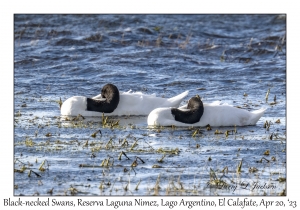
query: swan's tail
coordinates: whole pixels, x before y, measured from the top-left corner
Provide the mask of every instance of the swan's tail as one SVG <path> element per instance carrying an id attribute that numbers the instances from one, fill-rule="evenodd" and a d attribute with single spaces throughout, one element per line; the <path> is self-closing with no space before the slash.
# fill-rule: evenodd
<path id="1" fill-rule="evenodd" d="M 267 109 L 268 108 L 262 108 L 258 110 L 256 110 L 251 112 L 251 117 L 250 117 L 248 122 L 250 126 L 251 125 L 255 125 L 257 122 L 263 115 Z"/>
<path id="2" fill-rule="evenodd" d="M 179 107 L 180 104 L 183 99 L 188 95 L 189 91 L 186 91 L 178 95 L 168 99 L 167 101 L 168 101 L 170 107 L 177 107 L 175 108 Z"/>

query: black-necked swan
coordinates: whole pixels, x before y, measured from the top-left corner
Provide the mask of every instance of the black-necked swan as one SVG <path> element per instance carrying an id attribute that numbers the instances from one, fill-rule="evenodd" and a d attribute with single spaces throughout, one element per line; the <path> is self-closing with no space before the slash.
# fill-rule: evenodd
<path id="1" fill-rule="evenodd" d="M 134 92 L 130 91 L 126 92 L 120 92 L 116 86 L 112 84 L 107 84 L 101 89 L 101 94 L 96 96 L 92 98 L 88 98 L 84 96 L 75 96 L 71 97 L 64 102 L 61 107 L 61 115 L 66 115 L 77 116 L 79 113 L 83 116 L 102 116 L 103 112 L 106 116 L 109 115 L 117 116 L 126 115 L 147 115 L 153 110 L 159 107 L 178 107 L 183 99 L 183 98 L 187 96 L 189 91 L 186 91 L 174 97 L 170 98 L 166 98 L 156 97 L 155 94 L 150 95 L 139 92 Z"/>
<path id="2" fill-rule="evenodd" d="M 215 103 L 202 103 L 199 96 L 190 98 L 188 104 L 178 108 L 168 107 L 155 109 L 148 115 L 147 122 L 149 126 L 190 126 L 198 126 L 202 127 L 207 125 L 214 126 L 240 126 L 255 125 L 265 112 L 266 108 L 262 108 L 251 112 L 238 108 L 228 105 L 222 105 Z"/>

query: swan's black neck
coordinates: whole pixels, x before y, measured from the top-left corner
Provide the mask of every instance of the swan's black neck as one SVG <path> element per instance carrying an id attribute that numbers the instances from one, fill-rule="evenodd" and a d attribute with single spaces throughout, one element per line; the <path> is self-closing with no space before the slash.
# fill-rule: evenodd
<path id="1" fill-rule="evenodd" d="M 188 110 L 180 110 L 176 108 L 172 108 L 171 111 L 172 115 L 174 115 L 175 120 L 183 123 L 192 124 L 200 121 L 200 119 L 202 116 L 204 112 L 204 108 L 203 103 L 198 95 L 196 96 L 191 98 L 188 103 L 187 108 Z"/>
<path id="2" fill-rule="evenodd" d="M 118 88 L 112 84 L 107 84 L 102 88 L 101 93 L 101 97 L 106 100 L 100 100 L 89 98 L 87 98 L 87 109 L 88 111 L 92 111 L 108 113 L 112 113 L 117 107 L 119 103 L 119 99 L 120 99 Z"/>

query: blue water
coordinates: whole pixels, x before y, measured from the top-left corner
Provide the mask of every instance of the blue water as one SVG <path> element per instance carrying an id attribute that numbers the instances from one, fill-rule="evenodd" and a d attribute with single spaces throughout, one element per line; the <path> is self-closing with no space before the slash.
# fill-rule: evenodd
<path id="1" fill-rule="evenodd" d="M 14 173 L 15 195 L 49 195 L 48 190 L 54 188 L 53 195 L 70 194 L 69 188 L 77 183 L 83 195 L 150 195 L 154 194 L 211 195 L 219 194 L 228 195 L 278 195 L 285 187 L 285 182 L 278 182 L 278 177 L 285 177 L 286 173 L 285 133 L 286 101 L 286 19 L 284 15 L 24 15 L 16 14 L 14 18 L 14 80 L 15 140 L 14 157 L 24 163 L 30 162 L 34 171 L 40 173 L 42 177 L 27 176 L 27 173 Z M 268 110 L 256 126 L 238 128 L 238 136 L 213 135 L 216 129 L 224 131 L 233 128 L 214 128 L 210 131 L 203 130 L 203 134 L 192 138 L 195 129 L 163 129 L 159 131 L 147 128 L 146 117 L 133 117 L 119 119 L 121 128 L 111 129 L 102 127 L 101 120 L 96 118 L 85 119 L 82 123 L 88 126 L 77 127 L 60 116 L 58 99 L 64 100 L 75 95 L 94 96 L 99 94 L 102 87 L 107 83 L 113 83 L 122 91 L 133 90 L 164 97 L 171 97 L 187 90 L 191 90 L 187 99 L 198 93 L 204 102 L 211 102 L 219 100 L 251 111 L 265 106 Z M 276 184 L 276 190 L 259 190 L 254 192 L 247 190 L 232 191 L 207 188 L 205 184 L 209 179 L 210 168 L 222 175 L 221 171 L 226 165 L 231 173 L 228 177 L 236 177 L 236 180 L 271 182 Z M 103 159 L 114 155 L 114 164 L 105 168 L 78 168 L 81 163 L 100 165 Z M 88 140 L 104 146 L 111 137 L 114 142 L 112 148 L 93 151 L 91 147 L 81 147 Z M 164 163 L 156 162 L 164 155 L 156 151 L 160 148 L 177 148 L 181 151 L 178 155 L 168 154 Z M 135 156 L 141 157 L 146 163 L 135 168 L 136 174 L 131 170 L 124 172 L 124 167 L 129 168 Z M 186 191 L 172 191 L 170 182 L 179 178 Z M 141 138 L 138 149 L 144 148 L 145 152 L 131 151 L 130 147 L 137 138 Z M 131 161 L 124 158 L 119 163 L 117 157 L 121 151 L 128 151 Z M 37 169 L 44 159 L 51 163 L 44 173 Z M 242 172 L 239 176 L 235 172 L 239 160 L 244 160 Z M 89 136 L 101 127 L 103 135 L 94 139 Z M 129 148 L 120 147 L 119 141 L 126 138 L 129 143 Z M 277 161 L 257 163 L 262 157 L 270 160 L 273 155 Z M 248 172 L 249 166 L 258 168 L 258 175 Z M 26 138 L 35 141 L 35 146 L 24 145 Z M 108 182 L 115 183 L 99 190 L 99 184 Z M 263 126 L 266 120 L 272 123 L 270 129 L 266 130 Z M 159 191 L 154 187 L 159 175 L 161 183 Z M 129 191 L 123 190 L 129 179 L 131 187 Z M 140 179 L 139 191 L 133 190 Z M 57 140 L 65 142 L 62 150 Z M 270 150 L 270 156 L 262 155 L 266 150 Z M 14 167 L 19 169 L 22 165 L 17 161 Z M 270 88 L 268 101 L 264 98 Z M 45 185 L 36 185 L 40 179 Z M 92 152 L 96 155 L 95 159 L 90 157 Z M 163 168 L 151 168 L 157 164 Z M 44 135 L 51 133 L 50 138 Z M 275 123 L 279 118 L 281 123 Z"/>

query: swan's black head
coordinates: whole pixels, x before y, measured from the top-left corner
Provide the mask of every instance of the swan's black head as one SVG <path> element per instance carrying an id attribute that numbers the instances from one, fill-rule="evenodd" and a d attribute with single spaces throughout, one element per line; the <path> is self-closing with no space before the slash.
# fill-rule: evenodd
<path id="1" fill-rule="evenodd" d="M 201 100 L 199 95 L 195 95 L 197 96 L 191 98 L 188 102 L 187 109 L 197 109 L 201 106 L 203 106 L 203 104 Z"/>
<path id="2" fill-rule="evenodd" d="M 118 88 L 115 85 L 111 84 L 107 84 L 102 88 L 101 93 L 102 99 L 100 100 L 95 99 L 87 98 L 87 110 L 90 111 L 95 111 L 99 112 L 110 113 L 114 111 L 117 107 L 119 103 L 120 97 Z"/>
<path id="3" fill-rule="evenodd" d="M 187 109 L 189 110 L 181 110 L 176 108 L 172 108 L 171 111 L 172 115 L 174 116 L 175 120 L 183 123 L 192 124 L 200 121 L 200 119 L 202 116 L 204 111 L 204 107 L 199 95 L 195 95 L 197 96 L 191 98 L 188 102 Z"/>

